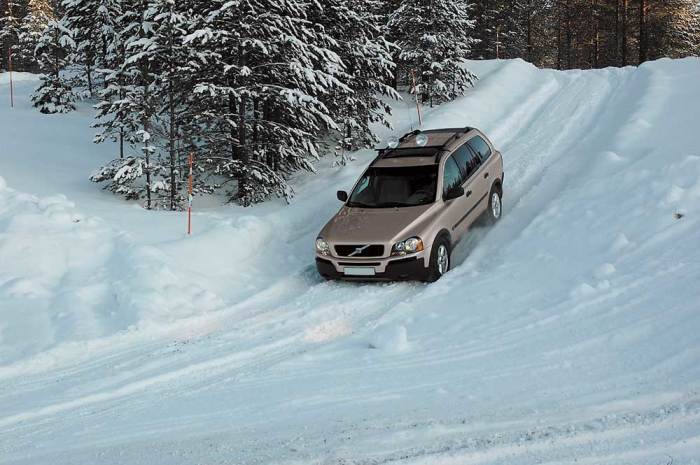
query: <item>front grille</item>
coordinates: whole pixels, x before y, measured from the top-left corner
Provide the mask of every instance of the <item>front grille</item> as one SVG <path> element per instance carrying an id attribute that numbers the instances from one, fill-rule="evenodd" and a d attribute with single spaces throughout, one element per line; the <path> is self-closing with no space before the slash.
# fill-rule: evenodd
<path id="1" fill-rule="evenodd" d="M 382 257 L 384 254 L 384 245 L 370 245 L 336 245 L 335 248 L 336 254 L 341 257 Z"/>
<path id="2" fill-rule="evenodd" d="M 339 262 L 340 267 L 341 266 L 354 267 L 375 267 L 380 266 L 380 262 Z"/>

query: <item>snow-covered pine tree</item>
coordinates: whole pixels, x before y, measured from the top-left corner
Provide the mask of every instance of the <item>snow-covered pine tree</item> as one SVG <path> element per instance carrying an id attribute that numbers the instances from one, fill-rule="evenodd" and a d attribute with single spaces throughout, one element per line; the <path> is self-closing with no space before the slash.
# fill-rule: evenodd
<path id="1" fill-rule="evenodd" d="M 298 169 L 313 169 L 309 159 L 317 157 L 317 136 L 329 128 L 337 129 L 328 109 L 320 99 L 337 90 L 350 90 L 336 77 L 344 68 L 338 55 L 324 47 L 331 38 L 308 21 L 306 4 L 296 0 L 217 0 L 211 3 L 207 19 L 207 27 L 192 35 L 187 41 L 198 47 L 207 47 L 217 59 L 207 70 L 195 90 L 203 108 L 200 121 L 205 129 L 203 149 L 206 158 L 214 166 L 214 173 L 238 181 L 231 198 L 245 206 L 274 196 L 287 197 L 292 193 L 283 177 Z"/>
<path id="2" fill-rule="evenodd" d="M 159 101 L 157 112 L 160 116 L 154 123 L 154 130 L 158 135 L 160 140 L 166 141 L 164 148 L 168 162 L 168 175 L 167 190 L 169 194 L 169 209 L 174 210 L 180 208 L 184 199 L 180 192 L 180 184 L 178 174 L 178 145 L 182 140 L 182 129 L 188 126 L 179 124 L 181 119 L 188 119 L 190 105 L 192 101 L 192 93 L 197 72 L 206 61 L 194 53 L 194 49 L 183 42 L 188 35 L 193 22 L 186 2 L 171 0 L 151 0 L 147 15 L 154 23 L 153 33 L 148 46 L 142 52 L 157 71 L 155 86 L 162 97 Z"/>
<path id="3" fill-rule="evenodd" d="M 26 70 L 35 72 L 38 71 L 38 62 L 35 56 L 36 48 L 44 32 L 48 26 L 49 22 L 55 20 L 54 10 L 49 0 L 29 0 L 27 6 L 27 12 L 21 22 L 18 37 L 18 44 L 16 53 L 17 59 L 23 63 Z"/>
<path id="4" fill-rule="evenodd" d="M 533 4 L 544 0 L 472 0 L 471 15 L 475 22 L 473 37 L 478 40 L 472 47 L 472 56 L 480 59 L 509 58 L 521 56 L 525 53 L 526 45 L 526 20 L 527 12 L 533 9 Z"/>
<path id="5" fill-rule="evenodd" d="M 463 94 L 466 89 L 474 85 L 477 76 L 465 68 L 464 60 L 469 57 L 472 45 L 476 42 L 473 36 L 474 21 L 470 19 L 470 5 L 467 0 L 404 0 L 399 8 L 390 16 L 388 26 L 389 38 L 395 42 L 399 49 L 396 59 L 397 64 L 407 72 L 415 71 L 417 82 L 424 103 L 433 104 L 451 100 Z"/>
<path id="6" fill-rule="evenodd" d="M 45 72 L 41 79 L 41 84 L 32 97 L 33 104 L 43 113 L 49 114 L 58 113 L 65 113 L 75 110 L 73 90 L 61 76 L 61 71 L 66 67 L 66 57 L 75 46 L 69 31 L 63 22 L 52 20 L 48 24 L 38 41 L 35 51 L 35 55 L 40 68 Z"/>
<path id="7" fill-rule="evenodd" d="M 13 65 L 15 69 L 21 69 L 21 63 L 16 58 L 18 40 L 20 32 L 21 21 L 26 5 L 18 0 L 6 0 L 0 21 L 0 44 L 2 48 L 2 58 L 5 70 L 9 68 L 9 60 L 13 59 Z"/>
<path id="8" fill-rule="evenodd" d="M 340 79 L 349 87 L 350 92 L 340 87 L 323 99 L 341 129 L 338 151 L 340 164 L 346 164 L 346 155 L 349 151 L 374 145 L 377 141 L 370 128 L 370 124 L 381 124 L 390 127 L 386 117 L 390 112 L 389 99 L 400 99 L 400 95 L 387 84 L 393 77 L 395 65 L 392 60 L 392 45 L 382 37 L 380 24 L 381 18 L 373 7 L 372 3 L 361 0 L 322 0 L 312 6 L 310 20 L 323 27 L 325 33 L 332 39 L 326 46 L 340 57 L 344 66 L 344 70 L 327 70 L 338 74 Z"/>
<path id="9" fill-rule="evenodd" d="M 99 63 L 100 52 L 103 46 L 100 22 L 96 16 L 100 14 L 100 10 L 102 6 L 102 0 L 63 0 L 61 5 L 64 11 L 63 22 L 70 31 L 76 45 L 69 59 L 70 64 L 81 71 L 74 76 L 75 80 L 72 84 L 73 88 L 84 87 L 85 91 L 82 96 L 90 98 L 94 97 L 96 73 Z"/>
<path id="10" fill-rule="evenodd" d="M 101 142 L 108 139 L 119 140 L 120 159 L 110 163 L 92 179 L 98 182 L 110 180 L 108 173 L 117 173 L 123 168 L 128 175 L 112 180 L 107 188 L 131 198 L 140 198 L 139 191 L 143 189 L 148 209 L 152 203 L 157 207 L 180 208 L 184 199 L 180 190 L 178 145 L 182 145 L 182 129 L 190 126 L 179 123 L 192 100 L 193 78 L 197 60 L 192 58 L 191 47 L 183 44 L 192 22 L 187 2 L 176 2 L 172 0 L 151 0 L 140 5 L 144 10 L 136 22 L 131 9 L 119 18 L 126 26 L 115 31 L 105 57 L 120 64 L 106 76 L 107 87 L 100 92 L 101 100 L 97 105 L 98 120 L 95 126 L 102 129 L 94 141 Z M 131 146 L 141 142 L 143 155 L 124 158 L 124 143 Z M 167 166 L 162 165 L 161 160 L 167 152 Z M 146 176 L 146 186 L 141 185 L 140 176 Z M 143 102 L 140 96 L 147 96 L 150 102 Z M 136 29 L 138 22 L 144 26 Z"/>
<path id="11" fill-rule="evenodd" d="M 135 20 L 134 12 L 122 12 L 123 0 L 105 0 L 98 12 L 101 24 L 101 37 L 102 43 L 101 52 L 102 72 L 104 76 L 104 88 L 98 92 L 98 102 L 95 106 L 96 112 L 96 120 L 93 126 L 100 129 L 94 140 L 95 144 L 110 140 L 118 143 L 120 160 L 124 158 L 126 145 L 132 146 L 136 142 L 135 138 L 138 128 L 136 122 L 131 116 L 131 100 L 125 99 L 128 80 L 125 66 L 126 54 L 126 47 L 124 37 L 124 31 L 130 22 Z"/>
<path id="12" fill-rule="evenodd" d="M 118 105 L 125 110 L 122 115 L 124 119 L 119 124 L 122 129 L 137 129 L 134 133 L 127 135 L 128 139 L 139 145 L 141 153 L 115 160 L 91 176 L 93 182 L 107 182 L 105 188 L 130 199 L 145 199 L 145 208 L 150 209 L 164 205 L 161 201 L 167 189 L 167 184 L 161 179 L 164 171 L 157 154 L 153 129 L 160 97 L 156 85 L 158 69 L 149 60 L 148 52 L 153 40 L 155 26 L 148 0 L 128 2 L 121 18 L 125 26 L 122 32 L 124 39 L 124 57 L 120 71 L 126 83 L 122 90 L 123 94 Z"/>

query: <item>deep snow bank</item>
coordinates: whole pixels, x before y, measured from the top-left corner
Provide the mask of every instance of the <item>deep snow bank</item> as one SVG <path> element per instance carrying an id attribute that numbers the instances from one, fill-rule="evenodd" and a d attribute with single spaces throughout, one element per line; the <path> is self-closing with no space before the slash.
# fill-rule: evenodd
<path id="1" fill-rule="evenodd" d="M 0 321 L 0 463 L 385 463 L 616 463 L 693 463 L 700 450 L 700 154 L 696 124 L 700 121 L 700 59 L 661 60 L 636 68 L 562 72 L 537 69 L 519 60 L 470 63 L 482 78 L 476 89 L 457 101 L 425 111 L 427 127 L 471 125 L 484 129 L 504 153 L 506 175 L 504 220 L 490 230 L 478 230 L 454 253 L 459 265 L 438 284 L 359 285 L 321 282 L 313 271 L 311 250 L 316 231 L 338 207 L 333 191 L 348 188 L 373 154 L 364 150 L 348 168 L 332 168 L 324 161 L 317 176 L 300 176 L 295 183 L 298 196 L 289 208 L 275 202 L 251 209 L 213 207 L 195 216 L 195 237 L 182 237 L 182 215 L 149 213 L 116 201 L 87 182 L 87 174 L 109 151 L 89 145 L 88 110 L 65 117 L 45 117 L 31 111 L 26 101 L 30 83 L 20 84 L 17 110 L 0 109 L 4 141 L 0 172 L 9 187 L 0 188 Z M 398 104 L 394 119 L 400 133 L 416 124 L 409 102 Z"/>

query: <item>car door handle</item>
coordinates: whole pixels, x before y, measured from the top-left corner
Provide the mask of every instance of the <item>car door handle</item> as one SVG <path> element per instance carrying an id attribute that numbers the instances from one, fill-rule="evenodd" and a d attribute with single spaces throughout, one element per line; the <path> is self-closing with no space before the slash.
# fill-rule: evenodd
<path id="1" fill-rule="evenodd" d="M 472 195 L 472 191 L 470 190 L 466 192 L 466 197 L 470 197 Z"/>
<path id="2" fill-rule="evenodd" d="M 487 179 L 489 177 L 489 173 L 487 172 L 486 172 L 483 177 L 485 178 L 483 179 Z"/>

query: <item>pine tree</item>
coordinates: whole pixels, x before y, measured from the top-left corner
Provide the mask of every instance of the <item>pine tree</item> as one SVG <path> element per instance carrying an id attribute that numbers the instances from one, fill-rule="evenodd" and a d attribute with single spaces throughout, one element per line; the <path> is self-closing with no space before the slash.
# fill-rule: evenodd
<path id="1" fill-rule="evenodd" d="M 401 5 L 390 17 L 388 27 L 389 35 L 396 43 L 400 51 L 396 59 L 397 63 L 408 72 L 415 71 L 418 84 L 424 101 L 433 104 L 451 100 L 463 94 L 466 89 L 474 85 L 477 77 L 464 67 L 464 60 L 470 56 L 472 45 L 476 42 L 472 35 L 475 22 L 469 18 L 470 4 L 463 0 L 404 0 Z"/>
<path id="2" fill-rule="evenodd" d="M 100 92 L 101 101 L 97 104 L 98 122 L 94 125 L 102 129 L 94 141 L 119 140 L 121 157 L 111 162 L 92 176 L 93 182 L 107 182 L 105 188 L 131 199 L 145 199 L 146 208 L 168 208 L 174 210 L 180 208 L 184 199 L 180 191 L 178 144 L 182 142 L 184 130 L 190 126 L 180 122 L 192 101 L 193 80 L 198 58 L 193 56 L 191 47 L 183 43 L 192 26 L 191 13 L 187 3 L 170 0 L 149 0 L 132 6 L 118 19 L 119 25 L 106 32 L 113 36 L 111 43 L 104 54 L 106 62 L 115 62 L 115 68 L 106 75 L 106 88 Z M 140 154 L 124 155 L 124 144 L 131 148 L 140 147 Z"/>
<path id="3" fill-rule="evenodd" d="M 75 46 L 74 42 L 66 25 L 61 21 L 50 21 L 39 40 L 35 50 L 35 55 L 40 68 L 47 72 L 41 79 L 41 84 L 32 97 L 33 104 L 43 113 L 51 114 L 56 113 L 65 113 L 75 110 L 74 101 L 75 99 L 71 88 L 61 76 L 61 71 L 66 67 L 66 57 Z"/>
<path id="4" fill-rule="evenodd" d="M 95 89 L 95 72 L 99 64 L 98 59 L 102 45 L 102 38 L 100 32 L 101 25 L 95 16 L 100 14 L 102 6 L 101 0 L 63 0 L 62 5 L 64 11 L 63 22 L 70 31 L 76 45 L 70 58 L 70 64 L 77 67 L 82 71 L 75 76 L 75 82 L 71 85 L 75 88 L 82 87 L 86 89 L 83 96 L 93 98 Z"/>
<path id="5" fill-rule="evenodd" d="M 3 15 L 0 19 L 0 43 L 2 47 L 3 58 L 6 70 L 8 69 L 10 60 L 13 60 L 13 65 L 15 69 L 21 69 L 21 62 L 16 58 L 17 46 L 19 40 L 21 21 L 25 7 L 19 0 L 7 0 L 3 11 Z"/>
<path id="6" fill-rule="evenodd" d="M 196 47 L 206 47 L 218 58 L 205 71 L 195 90 L 201 106 L 200 121 L 205 129 L 203 151 L 215 174 L 236 181 L 237 185 L 230 197 L 245 206 L 274 196 L 289 198 L 291 191 L 284 177 L 297 169 L 313 169 L 310 160 L 318 156 L 316 135 L 329 128 L 338 129 L 321 98 L 350 88 L 337 78 L 344 68 L 339 56 L 324 46 L 331 40 L 325 33 L 312 26 L 307 19 L 306 5 L 295 0 L 225 1 L 219 0 L 211 3 L 206 27 L 188 40 Z"/>
<path id="7" fill-rule="evenodd" d="M 113 0 L 104 2 L 99 12 L 101 23 L 100 31 L 102 44 L 101 51 L 102 72 L 104 73 L 104 88 L 98 92 L 99 102 L 95 105 L 96 113 L 96 121 L 92 126 L 100 129 L 94 140 L 95 144 L 110 140 L 118 143 L 119 151 L 119 158 L 123 159 L 125 155 L 125 146 L 132 146 L 135 142 L 135 135 L 138 127 L 131 115 L 131 101 L 125 99 L 128 81 L 127 76 L 127 70 L 124 65 L 126 58 L 126 48 L 124 33 L 129 21 L 134 20 L 133 13 L 124 13 L 122 7 L 126 6 L 122 0 Z"/>
<path id="8" fill-rule="evenodd" d="M 159 206 L 158 198 L 154 200 L 166 187 L 160 179 L 163 173 L 163 168 L 158 159 L 152 131 L 157 110 L 159 95 L 155 85 L 158 71 L 149 60 L 148 51 L 153 39 L 155 25 L 147 0 L 143 0 L 132 5 L 125 12 L 124 46 L 125 54 L 121 70 L 127 82 L 124 88 L 124 96 L 121 100 L 128 109 L 125 115 L 124 127 L 135 128 L 136 132 L 130 135 L 130 139 L 140 146 L 140 155 L 129 157 L 119 165 L 115 162 L 118 168 L 113 178 L 114 182 L 108 188 L 129 198 L 145 198 L 145 206 L 148 210 Z M 93 176 L 93 180 L 100 183 L 100 176 Z M 125 173 L 120 178 L 119 173 Z"/>
<path id="9" fill-rule="evenodd" d="M 18 44 L 16 54 L 18 60 L 24 64 L 25 69 L 32 71 L 37 71 L 38 63 L 35 57 L 35 52 L 36 48 L 39 43 L 44 32 L 48 26 L 49 22 L 55 20 L 54 12 L 49 0 L 29 0 L 27 8 L 27 13 L 22 20 L 18 36 Z"/>
<path id="10" fill-rule="evenodd" d="M 380 21 L 381 17 L 370 9 L 371 4 L 358 0 L 323 0 L 318 3 L 319 8 L 312 9 L 310 20 L 324 27 L 324 32 L 332 39 L 326 46 L 340 57 L 344 66 L 343 71 L 338 76 L 350 89 L 339 88 L 322 99 L 341 128 L 340 143 L 337 149 L 340 155 L 339 162 L 345 165 L 347 152 L 358 148 L 372 146 L 377 142 L 369 125 L 380 124 L 390 127 L 385 116 L 390 112 L 389 99 L 401 99 L 397 92 L 385 83 L 392 81 L 395 66 L 392 60 L 392 46 L 381 35 Z"/>

